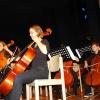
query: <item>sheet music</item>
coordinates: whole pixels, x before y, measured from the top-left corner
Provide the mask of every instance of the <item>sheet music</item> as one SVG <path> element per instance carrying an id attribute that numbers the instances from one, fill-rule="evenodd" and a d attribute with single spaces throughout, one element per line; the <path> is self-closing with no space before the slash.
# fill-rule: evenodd
<path id="1" fill-rule="evenodd" d="M 65 60 L 70 59 L 75 60 L 76 59 L 74 54 L 71 49 L 70 46 L 66 46 L 62 48 L 57 48 L 57 49 L 52 51 L 48 54 L 49 58 L 51 55 L 51 57 L 57 55 L 58 54 L 62 54 L 60 55 L 64 58 L 62 59 L 67 59 Z"/>
<path id="2" fill-rule="evenodd" d="M 76 49 L 75 50 L 75 51 L 79 58 L 83 58 L 81 57 L 85 54 L 83 53 L 90 52 L 92 55 L 94 53 L 91 48 L 91 46 L 85 46 L 87 47 Z"/>

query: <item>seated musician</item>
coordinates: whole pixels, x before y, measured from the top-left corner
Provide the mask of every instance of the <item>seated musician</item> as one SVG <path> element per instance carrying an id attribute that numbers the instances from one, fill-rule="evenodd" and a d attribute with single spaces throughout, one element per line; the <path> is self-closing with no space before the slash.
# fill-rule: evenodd
<path id="1" fill-rule="evenodd" d="M 5 67 L 8 62 L 8 60 L 13 54 L 13 53 L 7 46 L 3 41 L 0 41 L 0 70 L 1 70 Z"/>
<path id="2" fill-rule="evenodd" d="M 32 40 L 36 43 L 34 47 L 34 48 L 36 52 L 36 56 L 32 61 L 30 65 L 30 69 L 25 71 L 20 74 L 18 74 L 14 80 L 13 87 L 13 88 L 8 94 L 5 98 L 5 100 L 19 100 L 22 93 L 22 89 L 24 84 L 26 84 L 30 83 L 36 79 L 44 79 L 48 78 L 48 73 L 47 58 L 47 52 L 48 54 L 50 47 L 49 49 L 49 44 L 47 40 L 46 39 L 42 39 L 44 35 L 43 34 L 42 28 L 38 25 L 34 25 L 29 28 L 29 33 Z"/>

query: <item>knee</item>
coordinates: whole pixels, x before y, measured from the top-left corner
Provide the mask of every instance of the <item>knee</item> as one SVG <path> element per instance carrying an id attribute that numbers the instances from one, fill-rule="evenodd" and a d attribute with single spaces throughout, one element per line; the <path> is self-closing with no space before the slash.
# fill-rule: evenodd
<path id="1" fill-rule="evenodd" d="M 14 80 L 14 84 L 21 84 L 22 82 L 20 77 L 18 76 L 20 75 L 17 75 Z"/>

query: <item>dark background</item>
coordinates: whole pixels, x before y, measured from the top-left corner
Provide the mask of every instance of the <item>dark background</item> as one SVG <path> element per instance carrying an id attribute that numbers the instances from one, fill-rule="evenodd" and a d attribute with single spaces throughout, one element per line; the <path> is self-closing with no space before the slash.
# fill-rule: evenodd
<path id="1" fill-rule="evenodd" d="M 9 43 L 10 40 L 14 40 L 15 42 L 14 46 L 17 46 L 22 49 L 28 44 L 29 44 L 31 40 L 29 36 L 28 30 L 30 25 L 34 24 L 38 24 L 43 28 L 44 32 L 46 28 L 50 27 L 53 30 L 52 35 L 46 37 L 49 41 L 52 49 L 58 48 L 61 44 L 68 45 L 69 45 L 73 48 L 76 48 L 83 47 L 90 44 L 91 41 L 96 40 L 100 40 L 100 11 L 99 6 L 97 0 L 2 0 L 4 1 L 0 1 L 0 40 L 5 41 L 3 42 Z"/>

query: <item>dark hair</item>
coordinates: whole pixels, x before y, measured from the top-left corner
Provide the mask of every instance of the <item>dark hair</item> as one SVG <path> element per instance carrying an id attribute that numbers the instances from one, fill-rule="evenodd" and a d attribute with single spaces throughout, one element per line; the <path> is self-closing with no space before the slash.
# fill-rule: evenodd
<path id="1" fill-rule="evenodd" d="M 91 46 L 95 45 L 100 47 L 100 42 L 95 41 L 93 42 L 92 42 Z"/>

